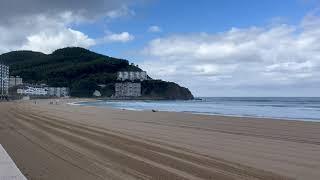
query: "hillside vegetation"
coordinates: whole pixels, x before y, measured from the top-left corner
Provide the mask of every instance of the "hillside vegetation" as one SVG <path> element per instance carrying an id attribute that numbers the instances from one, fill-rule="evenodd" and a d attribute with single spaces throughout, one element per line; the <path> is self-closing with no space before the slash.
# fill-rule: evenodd
<path id="1" fill-rule="evenodd" d="M 21 76 L 24 80 L 24 82 L 36 84 L 47 84 L 51 86 L 70 87 L 72 96 L 81 97 L 91 97 L 94 90 L 100 90 L 103 96 L 111 96 L 114 92 L 114 84 L 116 81 L 116 73 L 119 71 L 143 71 L 136 66 L 129 64 L 129 61 L 123 59 L 119 59 L 103 55 L 81 48 L 69 48 L 71 47 L 57 50 L 48 55 L 39 52 L 25 51 L 14 51 L 0 55 L 0 61 L 10 66 L 10 75 Z M 189 90 L 174 83 L 169 82 L 149 80 L 143 83 L 143 89 L 142 94 L 146 97 L 154 97 L 166 99 L 189 99 L 194 98 Z M 103 88 L 97 86 L 101 84 L 107 85 Z"/>

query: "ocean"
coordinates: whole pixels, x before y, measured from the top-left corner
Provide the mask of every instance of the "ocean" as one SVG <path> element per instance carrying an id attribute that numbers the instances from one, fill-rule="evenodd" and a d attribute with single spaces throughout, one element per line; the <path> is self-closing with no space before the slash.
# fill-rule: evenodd
<path id="1" fill-rule="evenodd" d="M 182 100 L 172 101 L 165 101 L 167 100 L 159 101 L 146 100 L 130 101 L 107 101 L 85 102 L 80 103 L 77 105 L 89 106 L 110 107 L 122 109 L 142 111 L 145 110 L 150 110 L 180 112 L 185 112 L 197 114 L 233 116 L 267 118 L 294 120 L 313 121 L 320 121 L 320 97 L 204 97 L 199 100 L 180 101 Z"/>

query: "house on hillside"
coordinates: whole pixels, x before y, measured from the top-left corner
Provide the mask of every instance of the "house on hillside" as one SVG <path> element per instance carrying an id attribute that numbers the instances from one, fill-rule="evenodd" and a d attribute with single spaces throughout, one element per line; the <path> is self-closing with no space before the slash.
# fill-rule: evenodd
<path id="1" fill-rule="evenodd" d="M 131 81 L 143 81 L 148 79 L 147 72 L 145 71 L 121 71 L 117 73 L 117 80 L 122 81 L 130 80 Z"/>
<path id="2" fill-rule="evenodd" d="M 145 71 L 122 71 L 117 73 L 117 80 L 123 82 L 116 83 L 115 86 L 115 97 L 137 97 L 141 96 L 141 81 L 147 80 L 148 79 L 147 72 Z"/>

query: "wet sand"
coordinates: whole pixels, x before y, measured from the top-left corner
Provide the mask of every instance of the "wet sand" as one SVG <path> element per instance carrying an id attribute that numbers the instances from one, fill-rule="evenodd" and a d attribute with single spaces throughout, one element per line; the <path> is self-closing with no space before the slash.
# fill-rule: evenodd
<path id="1" fill-rule="evenodd" d="M 34 105 L 33 101 L 21 102 L 0 103 L 0 142 L 25 176 L 29 179 L 69 180 L 94 179 L 258 179 L 320 179 L 320 123 L 312 122 L 272 120 L 266 119 L 224 117 L 165 112 L 139 112 L 102 108 L 72 106 L 61 101 L 50 105 L 48 100 L 43 100 Z"/>

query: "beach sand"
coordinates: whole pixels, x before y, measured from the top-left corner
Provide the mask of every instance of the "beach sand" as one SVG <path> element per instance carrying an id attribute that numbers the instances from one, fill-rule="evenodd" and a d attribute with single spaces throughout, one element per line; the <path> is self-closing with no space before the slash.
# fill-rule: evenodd
<path id="1" fill-rule="evenodd" d="M 64 100 L 50 105 L 50 100 L 40 100 L 35 105 L 33 101 L 0 103 L 0 142 L 25 176 L 29 179 L 70 180 L 107 179 L 252 179 L 312 179 L 316 180 L 320 178 L 320 123 L 311 122 L 211 116 L 168 112 L 139 112 L 106 108 L 71 106 L 67 104 L 70 100 Z"/>

